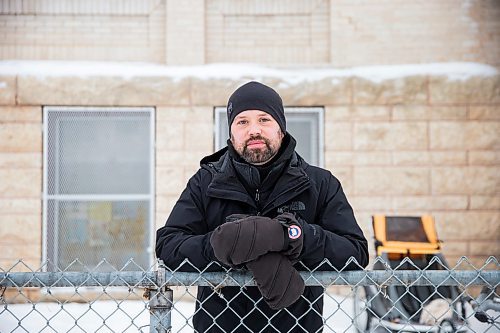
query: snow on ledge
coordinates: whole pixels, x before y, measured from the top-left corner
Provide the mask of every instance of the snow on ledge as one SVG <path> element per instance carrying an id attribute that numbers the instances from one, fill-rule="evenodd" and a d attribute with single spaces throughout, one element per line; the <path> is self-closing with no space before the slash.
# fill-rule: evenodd
<path id="1" fill-rule="evenodd" d="M 246 79 L 261 80 L 267 78 L 281 78 L 285 83 L 294 84 L 329 79 L 333 80 L 348 77 L 359 77 L 375 82 L 411 76 L 421 76 L 425 75 L 438 76 L 444 76 L 451 80 L 466 80 L 473 76 L 488 77 L 498 75 L 498 70 L 492 66 L 478 63 L 462 62 L 397 65 L 356 67 L 341 69 L 330 67 L 270 67 L 253 64 L 220 63 L 196 66 L 168 66 L 151 63 L 123 62 L 58 61 L 14 61 L 0 61 L 0 75 L 15 76 L 56 77 L 72 76 L 83 77 L 122 77 L 126 79 L 137 77 L 169 77 L 175 80 L 180 80 L 186 78 L 196 78 L 205 80 L 214 79 Z"/>

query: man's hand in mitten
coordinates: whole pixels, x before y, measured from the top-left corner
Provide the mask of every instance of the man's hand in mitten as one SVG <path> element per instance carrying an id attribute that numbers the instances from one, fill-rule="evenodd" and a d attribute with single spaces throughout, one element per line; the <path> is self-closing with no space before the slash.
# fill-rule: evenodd
<path id="1" fill-rule="evenodd" d="M 255 259 L 269 252 L 279 252 L 285 249 L 286 242 L 284 228 L 278 220 L 260 216 L 249 216 L 232 222 L 226 223 L 216 228 L 211 235 L 210 240 L 216 258 L 221 262 L 232 267 L 237 266 Z"/>
<path id="2" fill-rule="evenodd" d="M 277 216 L 274 220 L 278 220 L 286 229 L 287 233 L 285 244 L 286 243 L 284 250 L 280 252 L 286 256 L 294 264 L 298 261 L 303 245 L 303 235 L 301 225 L 297 220 L 294 214 L 288 212 Z"/>
<path id="3" fill-rule="evenodd" d="M 282 254 L 278 253 L 268 253 L 251 262 L 247 263 L 247 267 L 251 272 L 264 299 L 271 309 L 278 310 L 286 307 L 297 301 L 303 293 L 305 288 L 305 284 L 298 271 L 293 266 L 290 260 Z"/>

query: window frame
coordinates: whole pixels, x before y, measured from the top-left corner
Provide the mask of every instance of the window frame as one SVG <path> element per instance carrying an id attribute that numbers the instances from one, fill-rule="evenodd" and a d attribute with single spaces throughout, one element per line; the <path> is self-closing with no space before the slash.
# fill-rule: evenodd
<path id="1" fill-rule="evenodd" d="M 43 158 L 42 197 L 42 256 L 43 270 L 49 270 L 47 263 L 49 250 L 48 233 L 49 229 L 48 222 L 48 204 L 49 200 L 64 200 L 101 201 L 124 200 L 149 200 L 149 212 L 148 227 L 149 235 L 148 246 L 145 250 L 148 254 L 148 267 L 152 266 L 154 262 L 154 258 L 155 218 L 155 199 L 156 195 L 155 176 L 155 139 L 156 135 L 155 118 L 156 111 L 154 107 L 111 107 L 89 106 L 42 106 L 43 122 L 43 149 L 42 154 Z M 96 113 L 109 112 L 130 113 L 149 112 L 150 116 L 149 150 L 150 164 L 149 186 L 150 190 L 148 194 L 93 194 L 87 195 L 49 194 L 49 175 L 48 160 L 49 154 L 48 125 L 48 115 L 53 112 L 67 112 L 68 115 L 78 113 Z M 54 248 L 58 248 L 57 237 L 58 230 L 53 230 L 55 242 Z M 58 268 L 63 269 L 63 267 L 59 267 L 58 257 L 56 255 L 53 263 Z"/>

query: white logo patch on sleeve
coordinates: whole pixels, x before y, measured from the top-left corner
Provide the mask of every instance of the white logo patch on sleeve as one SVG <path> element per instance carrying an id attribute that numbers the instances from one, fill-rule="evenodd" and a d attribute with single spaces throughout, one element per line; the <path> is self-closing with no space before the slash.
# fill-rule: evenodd
<path id="1" fill-rule="evenodd" d="M 290 239 L 296 239 L 300 237 L 301 235 L 301 231 L 300 227 L 296 225 L 293 225 L 288 228 L 288 234 Z"/>

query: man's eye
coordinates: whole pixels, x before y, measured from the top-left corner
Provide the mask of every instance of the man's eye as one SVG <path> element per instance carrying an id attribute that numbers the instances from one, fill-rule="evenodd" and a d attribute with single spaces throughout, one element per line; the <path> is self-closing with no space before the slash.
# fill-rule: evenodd
<path id="1" fill-rule="evenodd" d="M 247 121 L 245 120 L 241 120 L 236 123 L 238 124 L 243 125 L 247 123 Z"/>
<path id="2" fill-rule="evenodd" d="M 267 122 L 271 120 L 268 118 L 261 118 L 260 121 L 263 122 Z"/>

